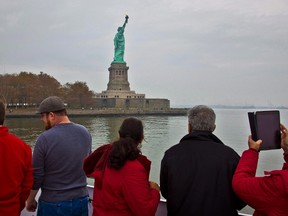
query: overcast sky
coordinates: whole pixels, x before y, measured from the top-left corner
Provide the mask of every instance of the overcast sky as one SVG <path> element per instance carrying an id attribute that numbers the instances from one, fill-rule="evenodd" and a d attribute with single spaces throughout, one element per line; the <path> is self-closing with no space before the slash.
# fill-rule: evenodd
<path id="1" fill-rule="evenodd" d="M 114 51 L 113 39 L 119 26 L 123 25 L 126 13 L 130 17 L 124 33 L 126 41 L 125 55 L 124 59 L 129 67 L 128 73 L 131 90 L 146 94 L 147 98 L 169 98 L 172 106 L 203 104 L 213 105 L 217 104 L 236 105 L 288 105 L 288 0 L 143 0 L 123 0 L 119 1 L 79 0 L 0 0 L 0 73 L 18 73 L 22 71 L 32 72 L 37 74 L 42 71 L 54 77 L 62 83 L 80 81 L 86 82 L 90 89 L 98 93 L 106 89 L 109 77 L 108 69 L 113 59 Z"/>

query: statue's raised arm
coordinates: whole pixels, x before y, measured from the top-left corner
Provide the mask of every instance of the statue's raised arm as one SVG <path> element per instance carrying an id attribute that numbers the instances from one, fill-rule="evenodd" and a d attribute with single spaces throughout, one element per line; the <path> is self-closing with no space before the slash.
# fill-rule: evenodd
<path id="1" fill-rule="evenodd" d="M 125 17 L 125 21 L 122 27 L 123 27 L 124 30 L 125 28 L 125 27 L 128 22 L 129 16 L 127 14 Z"/>
<path id="2" fill-rule="evenodd" d="M 124 57 L 125 43 L 124 32 L 126 25 L 128 22 L 129 17 L 127 14 L 125 17 L 125 21 L 122 27 L 118 27 L 117 31 L 118 31 L 114 38 L 114 59 L 112 63 L 127 63 L 124 61 Z"/>

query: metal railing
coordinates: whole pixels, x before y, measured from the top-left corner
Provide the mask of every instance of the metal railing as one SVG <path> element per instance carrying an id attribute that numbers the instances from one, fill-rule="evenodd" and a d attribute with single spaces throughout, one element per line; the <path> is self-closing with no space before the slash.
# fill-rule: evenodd
<path id="1" fill-rule="evenodd" d="M 166 204 L 166 200 L 161 198 L 155 216 L 166 216 L 167 214 Z M 36 212 L 27 212 L 25 208 L 21 213 L 21 216 L 36 216 Z M 87 186 L 88 190 L 89 196 L 92 202 L 93 196 L 93 191 L 94 187 L 90 185 Z M 90 201 L 89 208 L 89 216 L 92 216 L 92 211 L 93 209 L 92 204 Z M 253 215 L 249 214 L 239 213 L 239 216 L 251 216 Z M 40 193 L 38 193 L 36 198 L 38 199 Z"/>

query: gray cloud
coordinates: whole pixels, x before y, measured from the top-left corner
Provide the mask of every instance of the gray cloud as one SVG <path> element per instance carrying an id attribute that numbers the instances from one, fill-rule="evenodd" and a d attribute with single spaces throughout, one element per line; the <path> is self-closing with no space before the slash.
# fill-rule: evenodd
<path id="1" fill-rule="evenodd" d="M 129 80 L 132 89 L 140 93 L 145 93 L 147 97 L 162 97 L 169 98 L 174 106 L 184 104 L 191 105 L 200 103 L 213 104 L 244 105 L 288 105 L 288 101 L 284 94 L 288 79 L 287 66 L 288 49 L 287 34 L 288 2 L 284 0 L 257 0 L 253 1 L 245 0 L 236 0 L 232 1 L 224 0 L 217 1 L 209 0 L 183 0 L 175 1 L 169 0 L 155 1 L 125 0 L 121 1 L 67 0 L 49 1 L 29 0 L 23 1 L 19 0 L 7 1 L 2 0 L 0 11 L 0 39 L 1 43 L 0 58 L 0 73 L 13 73 L 23 71 L 30 71 L 36 73 L 43 71 L 52 75 L 62 83 L 78 81 L 86 81 L 90 88 L 98 92 L 106 89 L 108 81 L 108 68 L 113 58 L 113 40 L 117 27 L 123 25 L 125 13 L 129 14 L 130 18 L 125 32 L 126 42 L 125 59 L 129 67 Z"/>

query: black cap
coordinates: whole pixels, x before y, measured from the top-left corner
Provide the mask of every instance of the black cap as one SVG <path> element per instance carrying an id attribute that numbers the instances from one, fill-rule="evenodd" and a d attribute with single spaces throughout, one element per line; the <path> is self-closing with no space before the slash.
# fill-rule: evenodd
<path id="1" fill-rule="evenodd" d="M 52 112 L 63 110 L 65 109 L 65 107 L 64 103 L 62 99 L 56 96 L 51 96 L 43 100 L 40 104 L 37 112 L 38 114 Z"/>

